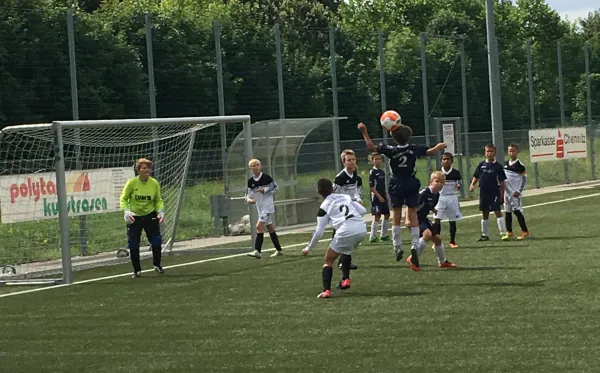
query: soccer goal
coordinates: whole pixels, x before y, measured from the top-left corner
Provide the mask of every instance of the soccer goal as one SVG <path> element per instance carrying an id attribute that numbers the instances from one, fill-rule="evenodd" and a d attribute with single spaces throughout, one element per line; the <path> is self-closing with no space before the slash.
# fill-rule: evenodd
<path id="1" fill-rule="evenodd" d="M 3 243 L 0 253 L 0 283 L 52 284 L 73 282 L 73 267 L 79 268 L 78 263 L 85 260 L 90 266 L 109 264 L 120 261 L 114 253 L 126 248 L 127 242 L 125 225 L 119 205 L 119 198 L 126 181 L 135 175 L 135 160 L 143 157 L 153 161 L 153 176 L 159 181 L 165 205 L 165 222 L 162 227 L 163 251 L 172 251 L 178 239 L 189 241 L 202 236 L 203 224 L 210 223 L 209 201 L 203 197 L 210 192 L 202 189 L 223 187 L 225 161 L 219 158 L 226 155 L 228 127 L 231 134 L 248 139 L 239 150 L 249 161 L 252 157 L 251 126 L 250 116 L 222 116 L 215 117 L 69 121 L 58 121 L 48 124 L 10 126 L 0 132 L 0 238 Z M 62 277 L 15 281 L 9 276 L 14 273 L 58 274 Z M 51 259 L 61 258 L 59 271 L 50 269 Z M 244 244 L 251 248 L 251 237 L 255 237 L 255 228 Z M 219 172 L 205 173 L 208 169 Z M 240 176 L 247 177 L 248 171 Z"/>

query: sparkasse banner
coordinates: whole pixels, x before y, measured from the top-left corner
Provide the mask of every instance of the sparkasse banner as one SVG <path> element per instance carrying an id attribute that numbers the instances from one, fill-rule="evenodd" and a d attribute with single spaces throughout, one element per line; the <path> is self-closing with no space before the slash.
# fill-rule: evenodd
<path id="1" fill-rule="evenodd" d="M 57 218 L 59 209 L 56 192 L 56 173 L 35 173 L 31 174 L 12 175 L 0 177 L 0 218 L 2 223 L 12 223 Z M 67 207 L 70 216 L 87 215 L 119 211 L 119 198 L 126 181 L 134 176 L 133 168 L 129 167 L 116 168 L 70 171 L 66 173 Z"/>
<path id="2" fill-rule="evenodd" d="M 529 146 L 531 162 L 553 161 L 562 159 L 587 158 L 587 140 L 585 127 L 574 127 L 572 128 L 559 128 L 551 129 L 529 130 Z"/>

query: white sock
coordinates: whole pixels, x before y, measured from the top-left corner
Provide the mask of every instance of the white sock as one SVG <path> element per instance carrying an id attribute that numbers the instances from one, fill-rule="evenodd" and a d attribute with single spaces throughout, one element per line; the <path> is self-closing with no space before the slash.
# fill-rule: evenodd
<path id="1" fill-rule="evenodd" d="M 384 219 L 383 222 L 382 227 L 382 231 L 381 236 L 384 237 L 388 236 L 389 234 L 389 224 L 390 220 L 388 219 Z"/>
<path id="2" fill-rule="evenodd" d="M 435 251 L 438 258 L 440 264 L 446 262 L 445 251 L 443 243 L 443 241 L 440 245 L 435 247 Z"/>
<path id="3" fill-rule="evenodd" d="M 378 231 L 379 225 L 377 221 L 373 220 L 372 223 L 371 228 L 370 239 L 372 239 L 376 238 Z"/>
<path id="4" fill-rule="evenodd" d="M 420 238 L 419 241 L 417 248 L 417 253 L 419 258 L 421 256 L 427 244 L 427 242 L 422 238 Z"/>
<path id="5" fill-rule="evenodd" d="M 411 245 L 412 247 L 417 248 L 419 244 L 420 232 L 419 228 L 417 227 L 412 227 L 410 228 L 411 232 Z"/>
<path id="6" fill-rule="evenodd" d="M 401 226 L 393 226 L 392 231 L 392 240 L 393 246 L 395 250 L 398 249 L 398 251 L 402 251 L 402 246 L 401 237 L 400 232 L 401 234 Z"/>
<path id="7" fill-rule="evenodd" d="M 481 220 L 481 225 L 482 235 L 485 236 L 489 236 L 489 220 Z"/>
<path id="8" fill-rule="evenodd" d="M 506 234 L 506 226 L 504 217 L 503 216 L 497 218 L 497 223 L 499 230 L 501 234 L 502 235 Z"/>

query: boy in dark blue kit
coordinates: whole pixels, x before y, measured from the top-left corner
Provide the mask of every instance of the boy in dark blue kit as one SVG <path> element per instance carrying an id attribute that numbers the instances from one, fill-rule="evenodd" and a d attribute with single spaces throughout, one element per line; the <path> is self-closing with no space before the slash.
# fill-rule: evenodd
<path id="1" fill-rule="evenodd" d="M 379 153 L 389 158 L 390 166 L 392 173 L 388 188 L 393 210 L 393 220 L 392 239 L 396 261 L 401 261 L 403 254 L 400 234 L 401 230 L 401 223 L 402 207 L 406 204 L 408 212 L 407 216 L 410 224 L 412 264 L 418 267 L 418 261 L 417 248 L 419 243 L 420 233 L 417 215 L 417 208 L 419 201 L 420 182 L 416 177 L 416 165 L 417 159 L 426 156 L 433 156 L 438 151 L 446 148 L 445 144 L 441 143 L 432 148 L 428 149 L 424 146 L 407 143 L 412 133 L 411 128 L 405 125 L 399 124 L 397 129 L 390 133 L 399 145 L 393 146 L 380 143 L 377 147 L 369 136 L 365 124 L 359 123 L 358 128 L 362 134 L 369 151 Z"/>
<path id="2" fill-rule="evenodd" d="M 369 183 L 371 194 L 371 212 L 374 217 L 371 227 L 370 240 L 371 243 L 377 243 L 381 241 L 390 241 L 389 233 L 389 226 L 390 210 L 388 202 L 388 198 L 385 185 L 385 171 L 381 168 L 383 160 L 381 155 L 377 153 L 373 153 L 369 156 L 369 160 L 373 163 L 373 167 L 369 173 Z M 381 234 L 381 238 L 377 237 L 382 214 L 384 217 Z"/>
<path id="3" fill-rule="evenodd" d="M 505 221 L 501 211 L 501 206 L 504 200 L 504 181 L 506 177 L 503 167 L 495 158 L 496 154 L 496 148 L 492 143 L 485 146 L 486 160 L 479 163 L 473 175 L 473 179 L 469 189 L 474 192 L 475 186 L 479 181 L 480 192 L 479 201 L 479 207 L 482 214 L 482 219 L 481 224 L 482 234 L 478 241 L 489 241 L 489 222 L 488 220 L 490 211 L 493 211 L 497 218 L 497 224 L 503 241 L 509 239 L 506 229 Z"/>

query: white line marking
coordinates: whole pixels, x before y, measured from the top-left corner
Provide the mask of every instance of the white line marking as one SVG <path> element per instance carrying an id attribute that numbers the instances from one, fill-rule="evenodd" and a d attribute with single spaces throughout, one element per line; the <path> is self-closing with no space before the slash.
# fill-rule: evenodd
<path id="1" fill-rule="evenodd" d="M 81 284 L 91 283 L 123 277 L 131 276 L 131 273 L 123 273 L 120 274 L 84 280 L 75 282 L 71 285 L 67 284 L 63 284 L 15 292 L 0 294 L 0 298 L 4 298 L 12 296 L 31 293 Z M 237 254 L 200 260 L 191 262 L 182 263 L 164 267 L 165 269 L 169 269 L 182 267 L 234 258 L 245 256 L 248 254 L 246 253 L 240 253 L 242 254 Z M 523 209 L 562 203 L 585 198 L 600 196 L 600 193 L 594 193 L 585 195 L 535 204 L 523 207 Z M 281 248 L 286 249 L 305 245 L 308 243 L 302 243 L 298 244 L 288 245 Z M 470 218 L 480 217 L 481 213 L 472 215 L 464 216 L 463 219 Z M 325 239 L 318 241 L 319 243 L 328 242 L 332 239 Z M 142 270 L 142 273 L 153 272 L 153 269 Z M 262 252 L 271 252 L 275 250 L 274 248 L 272 249 L 266 249 Z"/>

